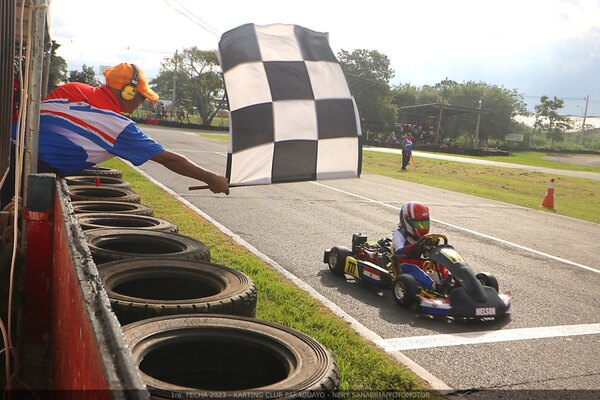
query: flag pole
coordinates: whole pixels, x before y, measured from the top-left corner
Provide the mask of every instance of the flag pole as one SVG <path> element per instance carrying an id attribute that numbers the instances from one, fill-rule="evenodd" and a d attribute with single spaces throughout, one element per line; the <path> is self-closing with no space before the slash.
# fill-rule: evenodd
<path id="1" fill-rule="evenodd" d="M 188 187 L 188 190 L 200 190 L 209 189 L 209 186 L 207 185 L 201 185 L 197 186 L 192 186 Z M 231 184 L 230 183 L 229 188 L 236 187 L 256 186 L 256 184 Z"/>

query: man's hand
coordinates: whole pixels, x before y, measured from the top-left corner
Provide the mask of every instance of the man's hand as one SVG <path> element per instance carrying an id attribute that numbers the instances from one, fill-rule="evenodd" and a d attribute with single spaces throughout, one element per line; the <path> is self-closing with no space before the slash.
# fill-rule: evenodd
<path id="1" fill-rule="evenodd" d="M 206 182 L 208 185 L 210 190 L 214 193 L 225 193 L 227 196 L 230 193 L 228 180 L 224 176 L 214 175 L 214 177 Z"/>
<path id="2" fill-rule="evenodd" d="M 228 180 L 224 177 L 202 168 L 184 156 L 168 150 L 165 150 L 152 158 L 152 160 L 161 164 L 172 171 L 184 176 L 196 179 L 205 182 L 213 193 L 222 193 L 229 194 L 229 185 Z"/>

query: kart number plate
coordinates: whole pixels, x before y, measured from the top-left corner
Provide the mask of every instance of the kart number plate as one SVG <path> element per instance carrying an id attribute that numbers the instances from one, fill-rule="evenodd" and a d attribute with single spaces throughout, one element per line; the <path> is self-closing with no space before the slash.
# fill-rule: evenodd
<path id="1" fill-rule="evenodd" d="M 493 307 L 479 307 L 475 309 L 475 312 L 476 316 L 495 316 L 496 314 L 496 309 Z"/>

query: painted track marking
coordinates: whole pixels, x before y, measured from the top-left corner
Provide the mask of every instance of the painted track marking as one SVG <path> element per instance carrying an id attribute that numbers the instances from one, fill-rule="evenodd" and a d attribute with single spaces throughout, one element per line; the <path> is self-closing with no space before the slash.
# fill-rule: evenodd
<path id="1" fill-rule="evenodd" d="M 492 331 L 485 331 L 423 336 L 408 337 L 388 339 L 384 339 L 375 343 L 388 352 L 413 350 L 429 348 L 490 343 L 537 339 L 600 334 L 600 324 L 588 324 L 586 325 L 570 325 L 546 327 L 507 329 Z"/>

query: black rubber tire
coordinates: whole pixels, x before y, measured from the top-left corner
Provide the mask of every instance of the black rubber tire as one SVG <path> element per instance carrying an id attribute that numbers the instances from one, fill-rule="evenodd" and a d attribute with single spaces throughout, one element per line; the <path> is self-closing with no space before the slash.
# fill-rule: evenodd
<path id="1" fill-rule="evenodd" d="M 107 176 L 80 175 L 74 176 L 68 176 L 62 179 L 70 186 L 81 185 L 95 185 L 97 178 L 99 181 L 99 185 L 103 187 L 115 187 L 124 189 L 131 190 L 131 184 L 128 182 L 121 180 L 123 179 Z"/>
<path id="2" fill-rule="evenodd" d="M 122 325 L 141 320 L 164 315 L 201 313 L 234 315 L 255 317 L 257 292 L 254 282 L 244 273 L 228 267 L 200 261 L 192 260 L 148 259 L 119 261 L 98 265 L 98 271 L 114 311 Z"/>
<path id="3" fill-rule="evenodd" d="M 110 228 L 106 229 L 93 229 L 84 232 L 86 240 L 94 261 L 97 265 L 108 262 L 120 260 L 163 258 L 210 261 L 210 250 L 205 244 L 193 238 L 173 233 L 134 229 L 123 229 Z"/>
<path id="4" fill-rule="evenodd" d="M 132 353 L 134 365 L 138 367 L 142 378 L 153 398 L 179 398 L 191 393 L 203 398 L 242 398 L 249 394 L 253 398 L 322 398 L 334 397 L 339 385 L 339 373 L 333 357 L 325 347 L 311 337 L 283 326 L 268 322 L 244 317 L 201 314 L 192 314 L 157 318 L 136 322 L 123 327 L 125 341 Z"/>
<path id="5" fill-rule="evenodd" d="M 103 200 L 118 201 L 132 203 L 140 203 L 141 198 L 138 194 L 132 191 L 124 189 L 108 187 L 97 187 L 93 185 L 76 185 L 67 187 L 72 201 L 89 200 Z"/>
<path id="6" fill-rule="evenodd" d="M 497 280 L 493 274 L 486 272 L 481 272 L 476 274 L 476 277 L 483 286 L 487 286 L 491 287 L 497 292 L 499 292 L 499 285 Z"/>
<path id="7" fill-rule="evenodd" d="M 94 167 L 87 169 L 83 170 L 73 175 L 80 175 L 103 176 L 107 176 L 117 178 L 122 178 L 122 172 L 116 169 L 104 167 Z"/>
<path id="8" fill-rule="evenodd" d="M 409 306 L 415 303 L 417 298 L 418 290 L 418 283 L 412 275 L 406 274 L 400 274 L 395 281 L 393 285 L 393 292 L 394 298 L 397 303 L 402 306 Z"/>
<path id="9" fill-rule="evenodd" d="M 350 250 L 344 247 L 339 246 L 331 248 L 329 255 L 328 265 L 330 270 L 334 275 L 339 276 L 344 276 L 344 269 L 347 256 L 350 255 Z"/>
<path id="10" fill-rule="evenodd" d="M 110 213 L 129 214 L 138 215 L 153 216 L 153 209 L 145 205 L 134 203 L 130 203 L 110 201 L 73 201 L 71 203 L 74 210 L 75 214 L 94 213 Z"/>
<path id="11" fill-rule="evenodd" d="M 104 228 L 129 228 L 177 233 L 178 229 L 176 225 L 166 220 L 148 216 L 113 213 L 88 213 L 76 215 L 77 220 L 82 229 L 86 230 Z"/>

